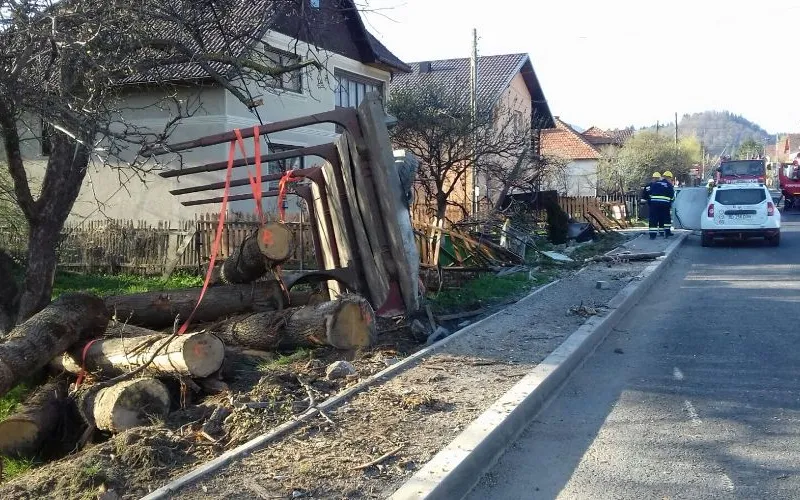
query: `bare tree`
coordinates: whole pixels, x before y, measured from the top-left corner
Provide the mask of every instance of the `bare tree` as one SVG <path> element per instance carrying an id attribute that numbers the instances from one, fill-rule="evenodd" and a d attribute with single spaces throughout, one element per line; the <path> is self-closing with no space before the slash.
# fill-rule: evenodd
<path id="1" fill-rule="evenodd" d="M 468 204 L 474 195 L 468 185 L 472 175 L 480 175 L 485 186 L 491 185 L 506 193 L 510 187 L 524 177 L 531 164 L 531 114 L 517 112 L 517 103 L 509 102 L 493 103 L 480 108 L 474 114 L 468 98 L 464 92 L 440 85 L 423 85 L 393 91 L 388 104 L 389 113 L 399 120 L 391 132 L 393 145 L 410 151 L 421 161 L 417 173 L 417 183 L 427 200 L 435 200 L 435 211 L 437 219 L 445 219 L 448 205 L 458 207 L 465 217 L 469 213 Z"/>
<path id="2" fill-rule="evenodd" d="M 3 312 L 22 321 L 49 303 L 57 260 L 56 250 L 59 236 L 81 188 L 90 162 L 123 167 L 135 172 L 151 170 L 159 166 L 137 153 L 146 147 L 164 143 L 184 119 L 198 112 L 203 102 L 180 96 L 187 87 L 205 82 L 225 89 L 255 112 L 257 104 L 250 89 L 256 88 L 265 92 L 279 91 L 297 71 L 310 66 L 323 67 L 316 52 L 310 51 L 287 58 L 276 57 L 274 49 L 262 41 L 268 29 L 278 26 L 291 28 L 300 39 L 313 41 L 313 29 L 328 13 L 311 7 L 307 0 L 201 0 L 103 0 L 0 0 L 0 131 L 6 164 L 14 199 L 28 227 L 28 250 L 24 280 L 15 301 L 0 299 L 0 304 L 18 303 L 18 310 Z M 40 187 L 32 186 L 26 151 L 45 142 L 50 150 Z M 165 120 L 158 128 L 140 126 L 131 116 L 154 110 Z M 129 97 L 145 87 L 159 98 L 133 107 Z M 0 282 L 12 279 L 0 270 Z"/>

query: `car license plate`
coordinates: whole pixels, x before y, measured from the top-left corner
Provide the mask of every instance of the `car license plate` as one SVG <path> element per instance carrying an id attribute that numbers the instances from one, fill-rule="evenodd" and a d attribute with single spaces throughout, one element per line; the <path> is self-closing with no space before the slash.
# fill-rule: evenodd
<path id="1" fill-rule="evenodd" d="M 748 220 L 752 218 L 752 214 L 735 214 L 733 215 L 729 215 L 729 217 L 733 220 Z"/>

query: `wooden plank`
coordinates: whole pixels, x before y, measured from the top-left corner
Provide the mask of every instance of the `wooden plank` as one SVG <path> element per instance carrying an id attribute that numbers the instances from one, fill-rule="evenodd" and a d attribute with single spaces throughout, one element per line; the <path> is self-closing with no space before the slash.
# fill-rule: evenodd
<path id="1" fill-rule="evenodd" d="M 190 243 L 194 240 L 195 232 L 191 232 L 191 233 L 184 237 L 182 242 L 176 251 L 175 255 L 167 261 L 165 269 L 162 275 L 162 279 L 166 280 L 172 273 L 186 251 Z"/>
<path id="2" fill-rule="evenodd" d="M 313 182 L 309 184 L 311 189 L 314 207 L 314 220 L 312 221 L 318 232 L 322 263 L 325 269 L 334 269 L 339 267 L 339 262 L 334 258 L 332 250 L 332 243 L 335 239 L 335 235 L 330 231 L 324 215 L 330 208 L 323 203 L 319 186 Z M 332 294 L 332 299 L 342 294 L 342 288 L 338 282 L 332 280 L 328 282 L 328 287 Z"/>
<path id="3" fill-rule="evenodd" d="M 407 311 L 412 312 L 419 309 L 419 256 L 417 252 L 408 207 L 404 196 L 385 121 L 386 117 L 382 102 L 375 93 L 368 93 L 358 108 L 358 114 L 366 146 L 370 154 L 369 162 L 376 192 L 393 259 L 397 267 L 397 278 Z"/>
<path id="4" fill-rule="evenodd" d="M 366 226 L 359 207 L 358 197 L 353 179 L 353 165 L 351 161 L 349 134 L 344 133 L 335 141 L 341 164 L 341 182 L 346 202 L 346 207 L 341 207 L 345 216 L 349 216 L 352 223 L 353 239 L 350 243 L 360 257 L 360 262 L 369 291 L 368 295 L 375 309 L 379 309 L 387 300 L 390 287 L 389 276 L 380 251 L 375 252 L 370 244 Z"/>

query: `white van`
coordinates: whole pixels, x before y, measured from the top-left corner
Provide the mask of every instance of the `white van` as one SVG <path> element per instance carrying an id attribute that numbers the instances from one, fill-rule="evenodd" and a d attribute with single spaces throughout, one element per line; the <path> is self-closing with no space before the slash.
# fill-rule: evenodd
<path id="1" fill-rule="evenodd" d="M 711 246 L 715 239 L 732 238 L 738 239 L 763 238 L 772 246 L 778 246 L 780 242 L 780 233 L 781 217 L 768 189 L 763 184 L 757 183 L 749 184 L 723 184 L 714 188 L 708 200 L 706 212 L 701 218 L 702 246 Z"/>

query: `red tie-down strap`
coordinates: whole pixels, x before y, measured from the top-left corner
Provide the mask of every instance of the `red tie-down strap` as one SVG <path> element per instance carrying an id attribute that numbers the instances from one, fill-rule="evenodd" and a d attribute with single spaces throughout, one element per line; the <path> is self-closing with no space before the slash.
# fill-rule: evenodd
<path id="1" fill-rule="evenodd" d="M 255 175 L 251 172 L 249 166 L 246 166 L 248 178 L 255 201 L 255 211 L 262 225 L 265 225 L 265 216 L 263 208 L 262 165 L 261 163 L 260 142 L 260 138 L 258 125 L 253 127 L 254 139 L 254 159 Z M 235 129 L 236 141 L 241 151 L 244 158 L 248 158 L 246 152 L 243 139 L 239 129 Z"/>
<path id="2" fill-rule="evenodd" d="M 277 200 L 279 212 L 279 219 L 280 223 L 285 223 L 285 215 L 284 200 L 287 193 L 289 183 L 302 180 L 302 177 L 298 177 L 294 176 L 292 170 L 287 170 L 281 178 L 279 182 L 278 195 Z M 290 296 L 289 292 L 282 278 L 282 273 L 281 266 L 278 265 L 273 268 L 273 273 L 280 286 L 285 298 L 289 300 Z M 262 237 L 264 244 L 269 244 L 272 236 L 268 231 L 264 231 Z"/>
<path id="3" fill-rule="evenodd" d="M 86 375 L 86 358 L 89 348 L 96 342 L 101 339 L 93 339 L 85 345 L 82 350 L 80 370 L 77 376 L 76 383 L 76 388 L 81 385 Z"/>
<path id="4" fill-rule="evenodd" d="M 179 335 L 185 334 L 199 306 L 203 299 L 209 285 L 220 246 L 222 237 L 227 209 L 231 177 L 234 159 L 235 155 L 236 141 L 231 141 L 229 151 L 228 163 L 226 173 L 222 203 L 220 209 L 218 222 L 210 257 L 209 265 L 201 292 L 198 301 L 187 319 L 180 328 L 177 333 Z M 235 132 L 240 137 L 238 128 Z"/>
<path id="5" fill-rule="evenodd" d="M 287 193 L 288 183 L 302 180 L 302 177 L 298 177 L 294 176 L 292 170 L 287 170 L 281 178 L 279 182 L 278 197 L 277 201 L 279 210 L 280 221 L 281 223 L 285 222 L 285 215 L 284 200 Z"/>

